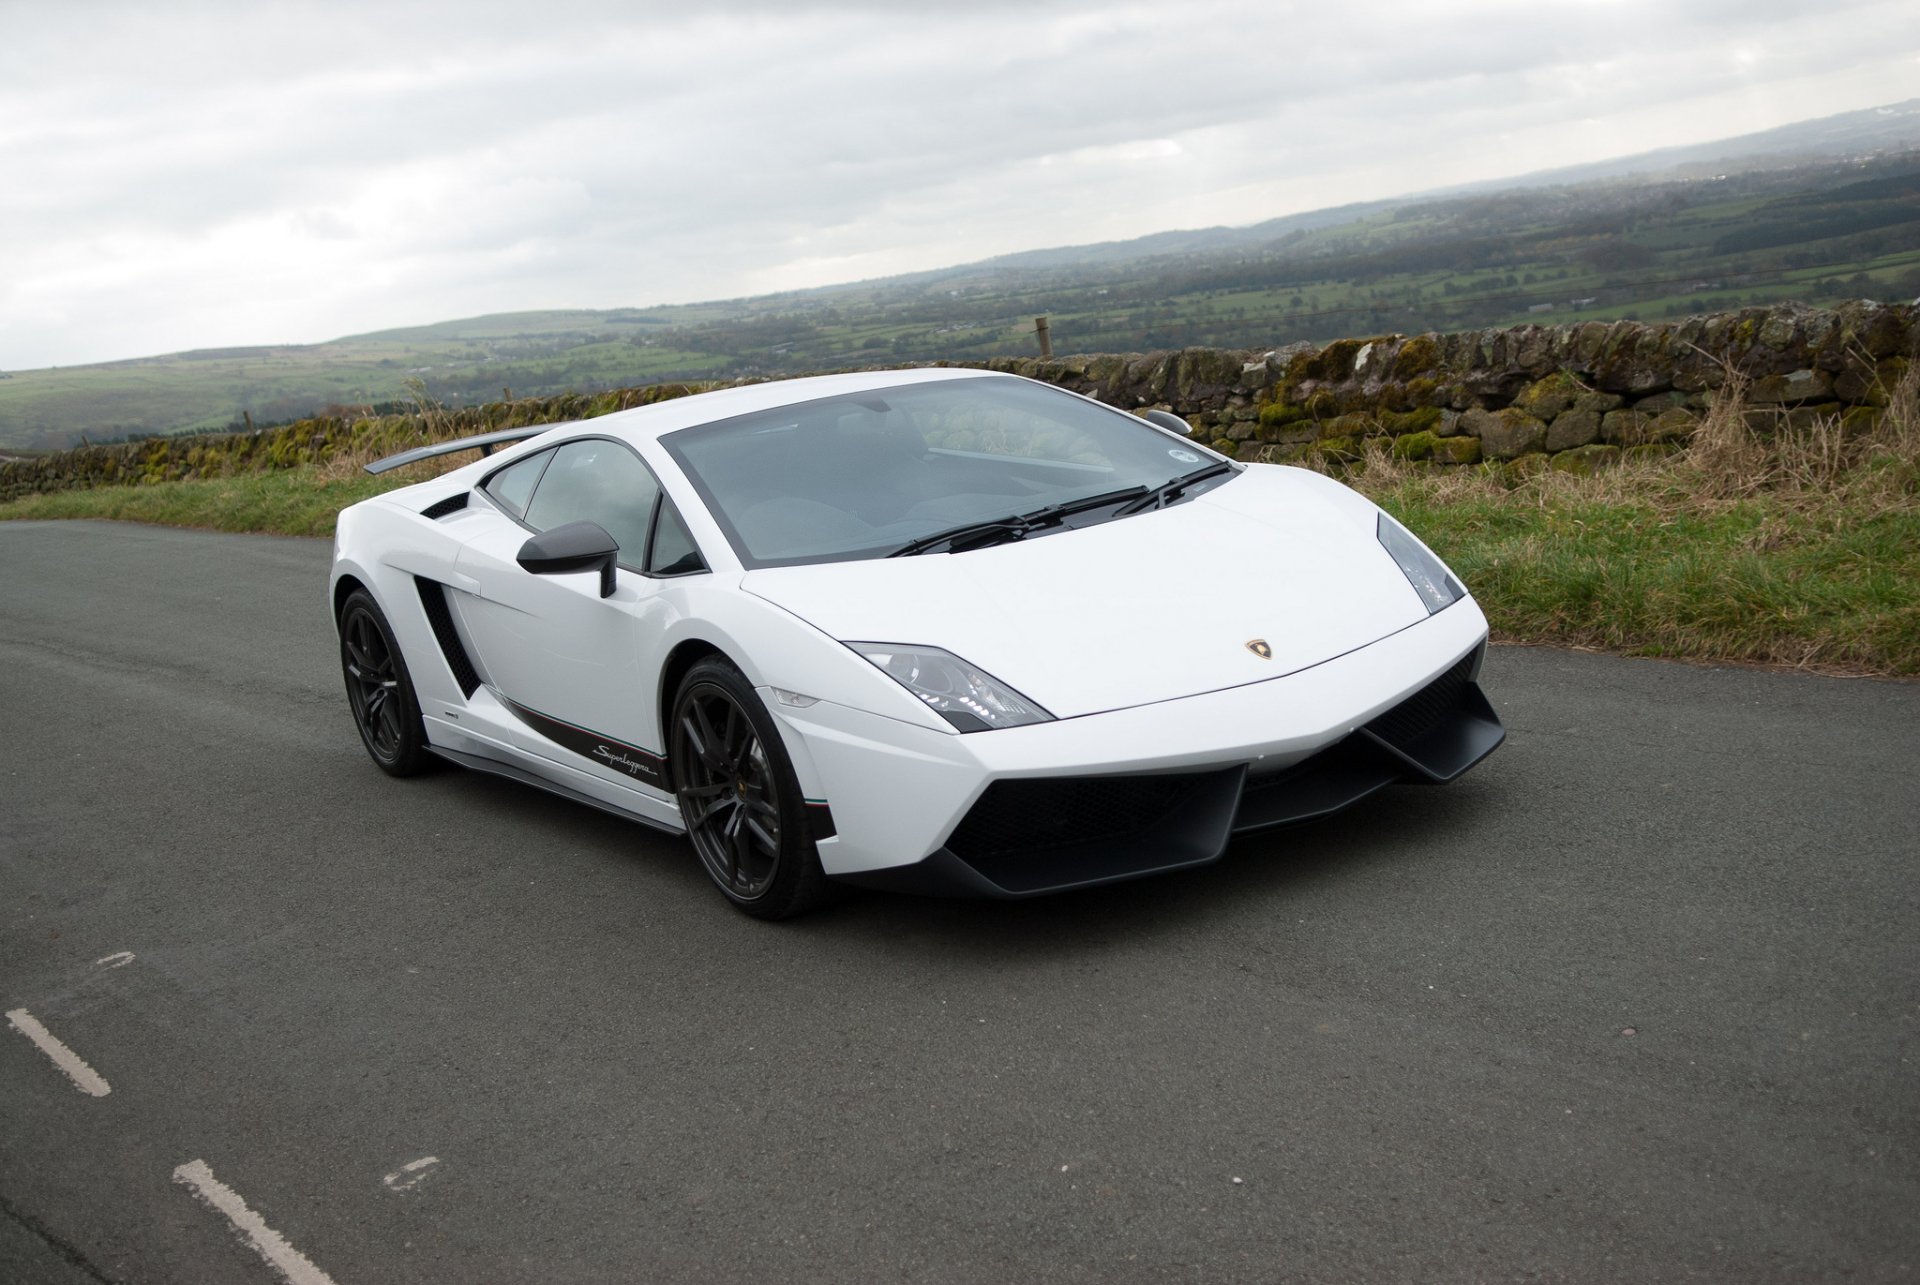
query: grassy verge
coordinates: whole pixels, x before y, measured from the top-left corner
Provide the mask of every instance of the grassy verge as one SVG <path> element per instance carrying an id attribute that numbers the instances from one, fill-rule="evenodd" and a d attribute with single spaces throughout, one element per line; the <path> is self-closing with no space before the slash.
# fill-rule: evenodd
<path id="1" fill-rule="evenodd" d="M 354 476 L 330 465 L 258 474 L 137 486 L 119 486 L 32 496 L 0 506 L 0 519 L 103 518 L 235 532 L 331 537 L 339 509 L 417 478 Z"/>
<path id="2" fill-rule="evenodd" d="M 1920 374 L 1909 374 L 1874 434 L 1850 438 L 1834 423 L 1795 427 L 1744 408 L 1735 380 L 1684 455 L 1627 463 L 1583 477 L 1548 470 L 1521 476 L 1506 468 L 1439 469 L 1398 463 L 1378 449 L 1343 477 L 1408 523 L 1458 571 L 1484 607 L 1499 638 L 1645 655 L 1782 664 L 1833 672 L 1920 676 Z M 0 519 L 102 517 L 244 532 L 329 536 L 339 507 L 432 474 L 435 463 L 374 479 L 344 457 L 325 466 L 251 476 L 61 493 L 0 505 Z"/>
<path id="3" fill-rule="evenodd" d="M 1849 439 L 1835 422 L 1790 428 L 1784 419 L 1744 408 L 1735 380 L 1683 455 L 1624 464 L 1583 477 L 1548 470 L 1519 477 L 1497 467 L 1442 471 L 1401 464 L 1376 451 L 1344 478 L 1407 523 L 1453 566 L 1481 602 L 1498 637 L 1646 655 L 1768 663 L 1861 674 L 1920 676 L 1920 397 L 1910 374 L 1876 432 Z"/>

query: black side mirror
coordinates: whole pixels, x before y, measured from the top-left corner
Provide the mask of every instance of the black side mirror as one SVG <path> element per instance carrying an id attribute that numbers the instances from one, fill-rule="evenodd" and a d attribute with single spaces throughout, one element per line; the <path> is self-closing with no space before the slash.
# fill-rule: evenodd
<path id="1" fill-rule="evenodd" d="M 540 575 L 567 574 L 598 569 L 601 575 L 599 597 L 606 598 L 613 594 L 616 583 L 615 564 L 619 546 L 613 536 L 597 523 L 584 520 L 563 525 L 532 537 L 523 544 L 515 560 L 525 571 Z"/>
<path id="2" fill-rule="evenodd" d="M 1136 412 L 1140 417 L 1158 426 L 1178 433 L 1184 436 L 1192 436 L 1192 427 L 1185 419 L 1170 412 L 1156 409 Z"/>

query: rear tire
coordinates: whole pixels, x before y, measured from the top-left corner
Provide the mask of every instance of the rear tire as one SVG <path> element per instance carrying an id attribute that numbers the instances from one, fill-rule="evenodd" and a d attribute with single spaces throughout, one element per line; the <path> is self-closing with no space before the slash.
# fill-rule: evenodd
<path id="1" fill-rule="evenodd" d="M 432 762 L 417 699 L 403 658 L 385 616 L 366 590 L 356 590 L 344 601 L 339 618 L 340 656 L 348 698 L 358 732 L 372 760 L 384 771 L 397 778 L 418 774 Z"/>
<path id="2" fill-rule="evenodd" d="M 668 747 L 674 790 L 691 839 L 704 869 L 724 896 L 745 913 L 767 920 L 784 919 L 815 907 L 830 897 L 834 888 L 822 870 L 812 839 L 803 796 L 775 723 L 751 685 L 733 666 L 716 657 L 697 663 L 684 677 L 673 703 Z"/>

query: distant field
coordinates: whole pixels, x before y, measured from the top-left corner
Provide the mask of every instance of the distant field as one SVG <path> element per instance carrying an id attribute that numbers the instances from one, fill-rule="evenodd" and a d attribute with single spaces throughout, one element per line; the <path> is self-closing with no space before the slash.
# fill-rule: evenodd
<path id="1" fill-rule="evenodd" d="M 329 405 L 366 406 L 405 401 L 411 384 L 450 404 L 498 399 L 509 386 L 519 395 L 649 382 L 656 379 L 695 376 L 728 364 L 726 357 L 599 335 L 529 334 L 487 340 L 398 333 L 406 337 L 369 336 L 321 345 L 211 351 L 97 365 L 15 373 L 0 380 L 0 445 L 53 447 L 134 435 L 223 430 L 250 413 L 258 425 L 295 419 Z"/>
<path id="2" fill-rule="evenodd" d="M 326 344 L 201 352 L 0 376 L 0 447 L 57 447 L 90 440 L 224 428 L 249 414 L 258 425 L 294 419 L 327 405 L 387 405 L 417 393 L 449 405 L 570 391 L 584 392 L 656 381 L 991 357 L 1034 352 L 1033 317 L 1048 314 L 1056 352 L 1140 351 L 1191 346 L 1258 348 L 1354 335 L 1625 318 L 1654 321 L 1789 299 L 1824 305 L 1855 298 L 1910 299 L 1920 295 L 1920 152 L 1877 159 L 1689 180 L 1587 183 L 1368 207 L 1346 221 L 1308 220 L 1260 245 L 1206 250 L 1207 234 L 1194 233 L 1183 252 L 1123 259 L 1065 254 L 752 299 L 667 308 L 501 314 L 347 338 Z"/>

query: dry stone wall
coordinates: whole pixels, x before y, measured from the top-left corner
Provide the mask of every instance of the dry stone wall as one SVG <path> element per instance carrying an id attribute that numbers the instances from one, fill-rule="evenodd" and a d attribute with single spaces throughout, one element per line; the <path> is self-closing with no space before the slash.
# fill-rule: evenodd
<path id="1" fill-rule="evenodd" d="M 1669 326 L 1623 321 L 1343 339 L 1324 345 L 1297 344 L 1272 351 L 1201 349 L 1149 354 L 1000 359 L 980 364 L 1066 387 L 1126 409 L 1165 408 L 1188 419 L 1196 437 L 1242 459 L 1285 463 L 1310 454 L 1349 459 L 1377 440 L 1401 458 L 1447 466 L 1499 461 L 1588 472 L 1628 453 L 1672 451 L 1685 443 L 1731 371 L 1747 380 L 1746 402 L 1763 423 L 1790 425 L 1828 416 L 1856 429 L 1874 421 L 1920 344 L 1914 307 L 1861 302 L 1826 311 L 1792 305 L 1699 317 Z M 460 411 L 388 416 L 325 416 L 249 433 L 162 438 L 0 463 L 0 501 L 58 489 L 230 475 L 315 463 L 352 451 L 370 457 L 433 441 L 522 424 L 558 423 L 670 398 L 718 385 L 668 384 L 583 396 L 517 400 Z"/>
<path id="2" fill-rule="evenodd" d="M 1344 339 L 1321 346 L 1299 344 L 1268 352 L 1194 349 L 1162 354 L 1003 360 L 990 365 L 1062 385 L 1126 408 L 1166 407 L 1190 420 L 1196 436 L 1241 459 L 1284 462 L 1316 452 L 1335 458 L 1356 456 L 1370 439 L 1381 439 L 1398 457 L 1447 465 L 1516 460 L 1587 472 L 1629 452 L 1667 452 L 1685 443 L 1731 372 L 1746 380 L 1745 403 L 1758 424 L 1791 426 L 1827 416 L 1859 429 L 1874 421 L 1915 354 L 1920 335 L 1914 307 L 1862 302 L 1824 311 L 1792 305 L 1699 317 L 1667 326 L 1624 321 Z"/>
<path id="3" fill-rule="evenodd" d="M 379 416 L 346 414 L 317 416 L 286 425 L 247 432 L 170 436 L 110 445 L 88 446 L 46 456 L 18 458 L 0 464 L 0 502 L 53 491 L 232 476 L 321 463 L 348 454 L 369 460 L 424 444 L 511 427 L 563 423 L 688 394 L 713 385 L 662 384 L 586 396 L 577 394 L 499 402 L 453 412 L 427 408 L 418 413 Z"/>

